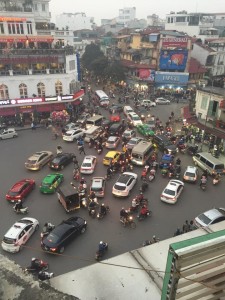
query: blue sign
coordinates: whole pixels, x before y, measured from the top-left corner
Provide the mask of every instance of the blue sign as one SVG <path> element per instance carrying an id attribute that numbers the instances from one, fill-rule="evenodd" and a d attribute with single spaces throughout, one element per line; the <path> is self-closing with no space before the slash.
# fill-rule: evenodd
<path id="1" fill-rule="evenodd" d="M 178 70 L 183 71 L 185 70 L 188 56 L 188 51 L 186 50 L 161 50 L 160 56 L 159 65 L 160 70 Z"/>
<path id="2" fill-rule="evenodd" d="M 77 66 L 78 80 L 79 81 L 81 81 L 82 80 L 81 75 L 81 68 L 80 61 L 80 57 L 79 53 L 76 53 Z"/>
<path id="3" fill-rule="evenodd" d="M 155 83 L 179 85 L 186 85 L 188 81 L 189 77 L 189 73 L 185 73 L 171 72 L 163 72 L 157 71 L 155 75 Z"/>

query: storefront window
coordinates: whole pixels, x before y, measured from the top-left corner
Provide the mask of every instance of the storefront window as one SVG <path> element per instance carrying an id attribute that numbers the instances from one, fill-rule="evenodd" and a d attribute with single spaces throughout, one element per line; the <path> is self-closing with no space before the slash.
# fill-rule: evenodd
<path id="1" fill-rule="evenodd" d="M 63 94 L 63 90 L 62 83 L 61 81 L 57 81 L 55 84 L 55 89 L 57 97 L 58 95 L 62 95 Z"/>
<path id="2" fill-rule="evenodd" d="M 22 83 L 22 84 L 19 85 L 19 90 L 21 99 L 22 98 L 27 98 L 28 96 L 27 89 L 27 85 Z"/>
<path id="3" fill-rule="evenodd" d="M 37 84 L 38 96 L 40 97 L 44 97 L 45 95 L 45 85 L 41 82 Z"/>
<path id="4" fill-rule="evenodd" d="M 9 99 L 8 87 L 6 85 L 2 84 L 1 86 L 0 84 L 0 100 L 2 100 Z"/>

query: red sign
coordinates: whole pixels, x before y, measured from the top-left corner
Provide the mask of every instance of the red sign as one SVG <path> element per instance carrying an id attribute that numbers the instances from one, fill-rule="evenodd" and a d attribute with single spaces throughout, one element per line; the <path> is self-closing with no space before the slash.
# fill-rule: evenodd
<path id="1" fill-rule="evenodd" d="M 221 109 L 225 109 L 225 100 L 222 100 L 219 105 L 219 106 Z"/>
<path id="2" fill-rule="evenodd" d="M 186 37 L 182 37 L 177 38 L 163 38 L 162 41 L 162 48 L 187 48 L 188 42 L 188 38 Z"/>
<path id="3" fill-rule="evenodd" d="M 28 20 L 26 18 L 12 17 L 0 17 L 0 22 L 22 22 Z"/>

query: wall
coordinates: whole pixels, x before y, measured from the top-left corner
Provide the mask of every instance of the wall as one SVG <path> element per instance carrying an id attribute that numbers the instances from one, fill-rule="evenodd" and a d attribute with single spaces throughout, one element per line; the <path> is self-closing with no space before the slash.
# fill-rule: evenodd
<path id="1" fill-rule="evenodd" d="M 199 64 L 205 65 L 206 63 L 207 58 L 209 54 L 209 51 L 208 51 L 196 44 L 193 44 L 193 50 L 191 52 L 191 57 L 195 58 L 196 59 L 201 63 Z"/>
<path id="2" fill-rule="evenodd" d="M 191 36 L 198 36 L 199 34 L 199 26 L 192 26 L 180 25 L 176 23 L 166 23 L 165 26 L 165 30 L 175 30 L 180 31 L 186 33 Z"/>
<path id="3" fill-rule="evenodd" d="M 76 30 L 87 29 L 91 30 L 92 28 L 93 23 L 92 22 L 93 18 L 89 17 L 86 17 L 86 15 L 82 13 L 78 14 L 70 14 L 64 13 L 57 16 L 56 17 L 56 27 L 58 27 L 60 29 L 68 27 L 71 30 Z"/>

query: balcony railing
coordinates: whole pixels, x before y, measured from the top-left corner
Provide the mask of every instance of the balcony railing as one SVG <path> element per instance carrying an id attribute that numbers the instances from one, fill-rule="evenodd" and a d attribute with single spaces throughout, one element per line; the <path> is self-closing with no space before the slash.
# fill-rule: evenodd
<path id="1" fill-rule="evenodd" d="M 54 49 L 38 49 L 40 48 L 34 49 L 11 49 L 6 51 L 5 49 L 0 49 L 0 56 L 3 55 L 7 57 L 19 55 L 42 55 L 46 56 L 51 55 L 57 55 L 62 54 L 71 55 L 75 53 L 73 47 L 64 47 L 66 48 Z"/>
<path id="2" fill-rule="evenodd" d="M 16 76 L 27 75 L 31 76 L 32 75 L 49 74 L 65 74 L 66 72 L 67 71 L 63 68 L 58 68 L 60 69 L 48 69 L 38 70 L 32 69 L 20 70 L 16 70 L 0 71 L 0 76 Z"/>

